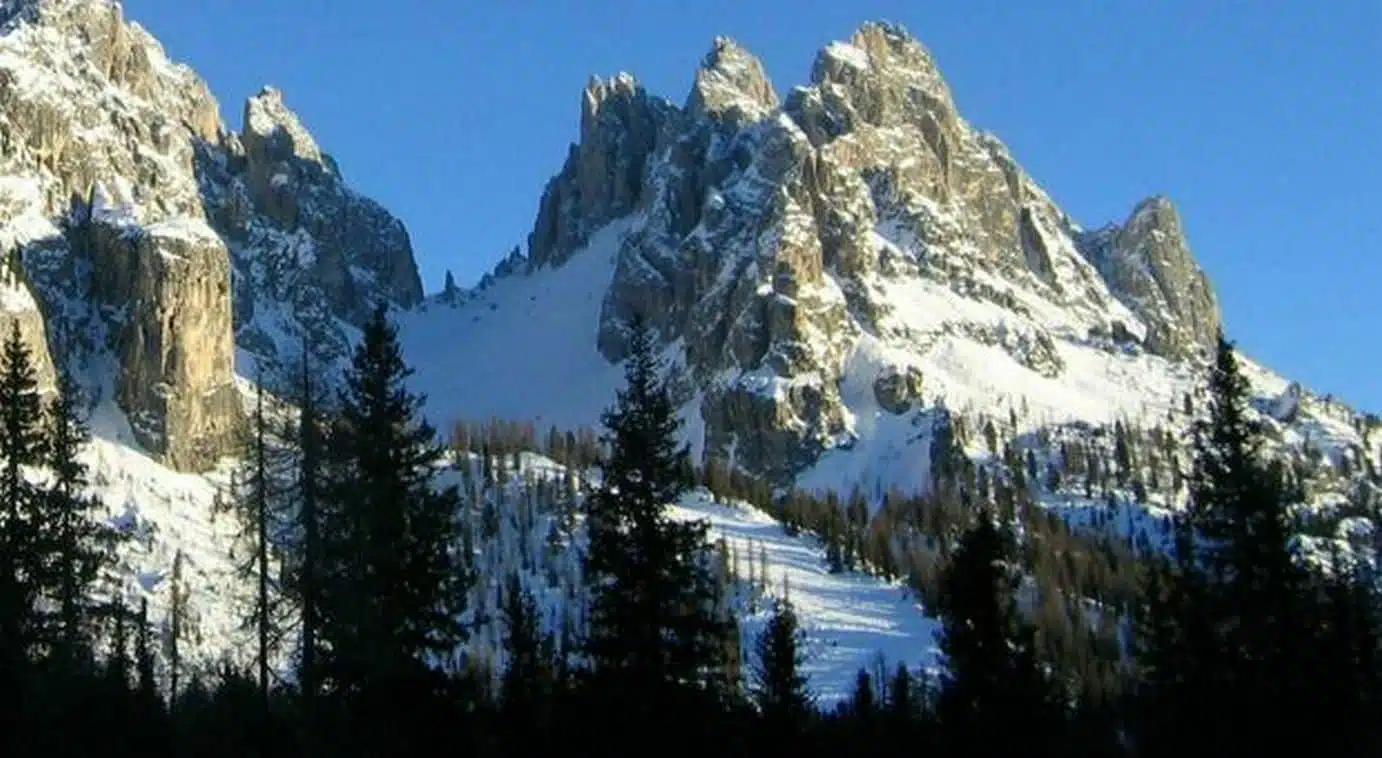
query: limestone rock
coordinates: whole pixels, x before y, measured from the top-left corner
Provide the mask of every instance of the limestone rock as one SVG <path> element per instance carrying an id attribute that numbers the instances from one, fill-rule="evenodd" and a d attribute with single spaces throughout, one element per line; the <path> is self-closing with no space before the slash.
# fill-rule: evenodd
<path id="1" fill-rule="evenodd" d="M 693 117 L 709 117 L 738 124 L 758 120 L 778 107 L 779 100 L 760 60 L 729 37 L 719 37 L 714 40 L 712 49 L 706 57 L 696 75 L 695 82 L 687 102 L 686 111 Z"/>
<path id="2" fill-rule="evenodd" d="M 1170 355 L 1180 339 L 1197 340 L 1216 319 L 1206 283 L 1200 288 L 1173 212 L 1146 208 L 1109 244 L 1165 273 L 1143 282 L 1091 253 L 1085 237 L 995 137 L 964 121 L 931 53 L 900 26 L 871 22 L 818 54 L 807 86 L 795 87 L 781 103 L 757 58 L 727 37 L 714 40 L 681 110 L 651 98 L 629 78 L 592 83 L 583 100 L 580 142 L 546 190 L 530 245 L 532 266 L 559 266 L 600 227 L 619 217 L 629 221 L 602 304 L 596 346 L 610 362 L 625 357 L 629 317 L 644 314 L 663 345 L 679 346 L 686 374 L 700 391 L 705 456 L 732 456 L 746 470 L 783 480 L 856 431 L 843 393 L 854 355 L 863 348 L 902 355 L 893 365 L 924 364 L 927 354 L 961 344 L 989 350 L 1036 381 L 1060 379 L 1068 369 L 1063 346 L 1095 344 L 1111 352 L 1145 349 Z M 920 376 L 897 368 L 866 380 L 879 404 L 894 414 L 920 405 Z M 1167 307 L 1150 308 L 1129 292 L 1158 292 Z M 926 312 L 910 302 L 919 296 L 934 307 Z"/>
<path id="3" fill-rule="evenodd" d="M 663 128 L 676 109 L 664 100 L 651 97 L 630 74 L 621 73 L 606 81 L 593 77 L 582 95 L 579 143 L 572 145 L 562 171 L 549 182 L 543 193 L 534 227 L 527 243 L 532 268 L 561 264 L 570 253 L 586 242 L 590 233 L 606 222 L 630 212 L 641 202 L 648 160 L 657 145 Z"/>
<path id="4" fill-rule="evenodd" d="M 1082 241 L 1086 253 L 1109 281 L 1114 294 L 1147 323 L 1146 342 L 1149 350 L 1172 358 L 1204 353 L 1213 349 L 1221 321 L 1218 303 L 1209 280 L 1194 258 L 1184 235 L 1178 212 L 1169 199 L 1157 195 L 1138 203 L 1123 226 L 1104 229 L 1086 236 Z"/>
<path id="5" fill-rule="evenodd" d="M 198 471 L 231 450 L 241 414 L 233 379 L 233 335 L 231 311 L 229 258 L 224 243 L 204 222 L 194 219 L 178 219 L 157 223 L 95 248 L 95 264 L 123 271 L 104 285 L 104 296 L 127 307 L 127 319 L 118 333 L 117 348 L 121 371 L 117 384 L 117 396 L 140 443 L 176 468 Z"/>
<path id="6" fill-rule="evenodd" d="M 276 90 L 268 87 L 246 103 L 243 135 L 227 129 L 207 85 L 189 68 L 169 61 L 160 44 L 139 25 L 125 20 L 119 3 L 102 0 L 14 0 L 0 5 L 0 247 L 22 251 L 24 276 L 37 305 L 20 320 L 34 344 L 50 343 L 47 376 L 54 364 L 105 365 L 102 353 L 119 365 L 113 388 L 101 386 L 111 377 L 91 376 L 93 396 L 113 398 L 127 414 L 141 444 L 176 468 L 200 469 L 227 452 L 241 413 L 233 382 L 236 344 L 270 358 L 308 342 L 327 359 L 346 356 L 349 334 L 340 323 L 360 322 L 379 298 L 406 307 L 421 300 L 422 290 L 406 229 L 382 207 L 347 187 L 334 161 L 322 150 Z"/>
<path id="7" fill-rule="evenodd" d="M 875 398 L 881 407 L 896 415 L 904 414 L 913 408 L 915 404 L 920 404 L 922 397 L 922 373 L 914 367 L 908 366 L 904 368 L 891 367 L 883 372 L 874 380 L 873 389 Z"/>

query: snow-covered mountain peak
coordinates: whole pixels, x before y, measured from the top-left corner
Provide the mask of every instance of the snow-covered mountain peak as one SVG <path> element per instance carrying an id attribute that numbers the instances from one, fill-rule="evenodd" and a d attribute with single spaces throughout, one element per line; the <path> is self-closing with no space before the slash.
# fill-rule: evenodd
<path id="1" fill-rule="evenodd" d="M 189 67 L 171 62 L 159 42 L 138 24 L 125 20 L 120 4 L 87 0 L 45 0 L 0 5 L 0 130 L 6 135 L 0 157 L 0 239 L 19 248 L 19 286 L 40 305 L 23 330 L 41 361 L 78 369 L 95 395 L 114 402 L 127 415 L 139 444 L 176 468 L 204 470 L 227 450 L 240 415 L 233 385 L 237 349 L 271 357 L 309 337 L 328 356 L 343 356 L 355 324 L 379 296 L 406 307 L 421 299 L 421 287 L 406 230 L 382 208 L 348 189 L 331 161 L 276 90 L 266 89 L 248 101 L 243 133 L 227 128 L 209 88 Z"/>
<path id="2" fill-rule="evenodd" d="M 285 140 L 286 144 L 282 148 L 298 158 L 319 163 L 323 161 L 323 154 L 314 139 L 302 124 L 297 115 L 286 105 L 283 93 L 275 87 L 265 85 L 256 96 L 248 98 L 244 106 L 243 133 L 264 140 Z"/>
<path id="3" fill-rule="evenodd" d="M 921 96 L 915 102 L 927 101 L 928 105 L 954 110 L 949 89 L 930 51 L 902 26 L 886 21 L 865 22 L 847 41 L 830 43 L 818 53 L 811 72 L 811 83 L 818 87 L 834 86 L 863 91 L 904 87 Z M 874 118 L 886 118 L 885 112 L 873 113 Z"/>
<path id="4" fill-rule="evenodd" d="M 559 386 L 444 360 L 418 376 L 438 403 L 438 422 L 492 416 L 489 398 L 530 398 L 532 418 L 596 421 L 603 400 L 575 396 L 578 392 L 612 393 L 610 368 L 623 358 L 628 319 L 637 311 L 648 316 L 664 345 L 694 451 L 778 481 L 915 486 L 920 479 L 904 462 L 922 460 L 930 409 L 958 414 L 1030 409 L 1029 425 L 1163 418 L 1195 384 L 1201 359 L 1219 329 L 1218 303 L 1186 240 L 1175 206 L 1160 196 L 1138 203 L 1125 222 L 1087 233 L 1055 203 L 996 136 L 976 129 L 962 117 L 932 53 L 900 26 L 873 21 L 818 53 L 810 81 L 779 102 L 758 60 L 727 36 L 714 40 L 684 109 L 649 94 L 631 80 L 587 89 L 579 140 L 545 190 L 528 248 L 528 274 L 512 273 L 457 306 L 408 317 L 419 365 L 433 359 L 426 334 L 445 333 L 452 352 L 505 344 L 560 344 L 571 365 Z M 559 320 L 536 316 L 569 300 L 581 305 Z"/>
<path id="5" fill-rule="evenodd" d="M 724 35 L 714 39 L 711 50 L 701 62 L 685 110 L 693 117 L 707 117 L 739 123 L 758 120 L 778 107 L 779 99 L 761 61 L 735 40 Z"/>

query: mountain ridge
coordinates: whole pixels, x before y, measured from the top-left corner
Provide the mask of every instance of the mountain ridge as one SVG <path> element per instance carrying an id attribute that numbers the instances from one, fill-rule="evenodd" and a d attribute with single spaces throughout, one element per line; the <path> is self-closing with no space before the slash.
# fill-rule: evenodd
<path id="1" fill-rule="evenodd" d="M 510 255 L 495 272 L 511 276 L 567 265 L 601 227 L 630 218 L 628 239 L 616 243 L 616 269 L 602 299 L 595 339 L 600 356 L 618 362 L 627 320 L 635 309 L 649 314 L 665 345 L 680 343 L 677 378 L 683 401 L 699 393 L 708 447 L 715 456 L 744 450 L 745 469 L 783 482 L 852 432 L 838 389 L 849 353 L 862 340 L 881 341 L 897 358 L 876 376 L 884 405 L 898 410 L 919 400 L 893 394 L 922 384 L 914 358 L 955 331 L 1000 348 L 1040 377 L 1051 378 L 1065 370 L 1058 344 L 1099 344 L 1107 352 L 1129 348 L 1174 361 L 1193 360 L 1211 346 L 1221 320 L 1212 287 L 1184 240 L 1178 212 L 1168 198 L 1155 196 L 1136 203 L 1125 222 L 1086 232 L 1058 208 L 994 136 L 965 122 L 930 52 L 898 25 L 869 21 L 848 41 L 825 45 L 812 67 L 812 81 L 780 98 L 757 58 L 728 36 L 714 39 L 682 107 L 646 91 L 631 74 L 592 78 L 581 99 L 580 139 L 569 148 L 565 166 L 544 188 L 524 265 Z M 989 313 L 955 318 L 929 323 L 923 313 L 901 318 L 885 290 L 921 288 Z"/>
<path id="2" fill-rule="evenodd" d="M 434 425 L 500 417 L 569 429 L 596 424 L 618 386 L 629 315 L 652 314 L 688 441 L 700 464 L 723 463 L 787 487 L 838 493 L 858 487 L 876 507 L 889 492 L 927 489 L 933 444 L 942 428 L 968 427 L 963 451 L 986 467 L 1001 457 L 985 426 L 1023 444 L 1039 466 L 1066 466 L 1062 442 L 1105 452 L 1120 424 L 1180 444 L 1191 413 L 1180 410 L 1201 380 L 1198 360 L 1220 318 L 1211 287 L 1194 261 L 1173 204 L 1152 198 L 1134 207 L 1124 222 L 1085 231 L 1061 210 L 997 140 L 964 122 L 929 52 L 895 25 L 867 24 L 849 41 L 825 46 L 807 84 L 779 94 L 751 53 L 729 38 L 715 39 L 682 106 L 650 94 L 629 74 L 592 80 L 581 95 L 580 138 L 542 194 L 526 253 L 510 253 L 480 287 L 424 296 L 406 226 L 345 183 L 340 169 L 272 87 L 246 99 L 240 133 L 230 129 L 206 86 L 112 4 L 95 0 L 28 0 L 8 4 L 0 61 L 0 243 L 23 254 L 4 262 L 0 323 L 14 320 L 39 358 L 46 387 L 62 367 L 79 372 L 92 396 L 94 490 L 139 540 L 122 554 L 115 590 L 150 601 L 155 620 L 167 618 L 170 566 L 182 553 L 206 635 L 196 653 L 209 662 L 241 643 L 227 598 L 236 597 L 230 526 L 214 516 L 260 367 L 296 361 L 307 344 L 327 375 L 352 348 L 361 318 L 376 299 L 390 302 Z M 1376 425 L 1249 361 L 1257 408 L 1281 453 L 1318 462 L 1321 485 L 1306 505 L 1336 512 L 1379 452 Z M 1164 481 L 1142 498 L 1104 481 L 1104 493 L 1137 513 L 1138 529 L 1177 506 L 1183 494 Z M 930 624 L 898 585 L 860 581 L 895 606 L 890 626 L 921 629 Z M 1075 520 L 1097 511 L 1099 497 L 1066 486 L 1046 491 L 1042 504 Z M 740 535 L 781 527 L 762 513 L 729 518 L 700 492 L 682 509 L 723 519 Z M 858 638 L 829 674 L 842 690 L 873 640 L 904 648 L 887 630 Z M 797 569 L 822 555 L 817 541 L 771 535 Z M 852 633 L 846 593 L 812 611 Z M 518 559 L 500 544 L 484 555 L 498 573 Z M 574 594 L 579 581 L 564 573 L 552 595 Z M 1329 526 L 1327 538 L 1351 531 L 1357 520 Z M 1142 468 L 1169 480 L 1166 460 Z M 575 551 L 565 551 L 559 569 L 570 572 Z"/>

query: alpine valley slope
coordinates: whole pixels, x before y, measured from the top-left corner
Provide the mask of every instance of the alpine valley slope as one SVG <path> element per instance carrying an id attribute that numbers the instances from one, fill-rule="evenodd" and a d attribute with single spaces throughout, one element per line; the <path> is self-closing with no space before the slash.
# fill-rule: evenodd
<path id="1" fill-rule="evenodd" d="M 1061 438 L 1099 439 L 1100 425 L 1119 419 L 1180 429 L 1182 396 L 1196 384 L 1199 355 L 1219 322 L 1214 296 L 1187 249 L 1173 207 L 1161 198 L 1139 204 L 1126 224 L 1086 233 L 1063 215 L 995 140 L 964 123 L 926 50 L 896 27 L 875 23 L 820 53 L 811 84 L 779 100 L 755 59 L 729 40 L 717 40 L 684 107 L 648 95 L 627 75 L 592 83 L 583 96 L 580 140 L 544 193 L 526 256 L 509 257 L 483 287 L 424 298 L 406 229 L 395 217 L 348 187 L 338 167 L 271 87 L 248 99 L 239 132 L 227 127 L 206 85 L 109 0 L 0 0 L 0 245 L 16 254 L 0 265 L 0 328 L 16 322 L 38 360 L 45 390 L 60 369 L 76 372 L 90 396 L 95 437 L 85 455 L 110 518 L 134 534 L 107 589 L 148 605 L 155 626 L 164 627 L 177 564 L 197 629 L 182 649 L 196 667 L 249 655 L 240 615 L 249 587 L 234 576 L 233 524 L 215 515 L 259 364 L 294 359 L 302 343 L 339 364 L 371 302 L 391 301 L 434 422 L 504 417 L 566 427 L 594 424 L 618 387 L 627 318 L 636 308 L 655 314 L 694 451 L 769 478 L 813 488 L 925 486 L 934 422 L 952 416 L 996 417 L 1050 461 Z M 813 684 L 826 697 L 843 693 L 856 669 L 881 649 L 893 660 L 928 661 L 931 623 L 903 587 L 860 576 L 827 574 L 815 539 L 789 536 L 763 513 L 711 502 L 699 491 L 677 505 L 681 514 L 707 517 L 732 544 L 764 546 L 771 581 L 787 575 L 813 641 Z M 1252 365 L 1260 405 L 1280 447 L 1322 469 L 1310 504 L 1325 511 L 1363 480 L 1377 458 L 1376 423 Z M 475 546 L 485 573 L 471 607 L 492 610 L 501 576 L 518 566 L 547 599 L 552 627 L 579 609 L 578 534 L 553 553 L 520 509 L 524 482 L 515 477 L 510 495 L 482 494 L 475 503 L 503 511 L 503 525 Z M 1047 494 L 1076 521 L 1089 500 L 1069 490 Z M 1129 513 L 1129 525 L 1176 501 L 1157 492 Z M 477 631 L 471 652 L 486 652 L 497 638 L 493 623 Z M 525 474 L 561 473 L 551 462 L 529 455 Z M 1339 532 L 1366 534 L 1368 522 L 1339 521 Z M 975 434 L 969 452 L 990 457 Z M 746 633 L 762 619 L 748 608 Z"/>
<path id="2" fill-rule="evenodd" d="M 335 161 L 315 141 L 276 89 L 268 87 L 246 101 L 240 131 L 227 127 L 206 85 L 186 66 L 169 61 L 158 41 L 108 0 L 0 0 L 0 247 L 0 329 L 16 324 L 36 360 L 42 390 L 51 391 L 59 370 L 71 371 L 86 390 L 94 437 L 83 456 L 108 519 L 131 535 L 99 594 L 122 596 L 127 609 L 146 604 L 154 631 L 166 639 L 175 584 L 187 593 L 182 657 L 189 670 L 211 674 L 223 659 L 247 663 L 254 647 L 242 620 L 253 586 L 235 574 L 240 551 L 233 519 L 216 511 L 228 488 L 246 410 L 254 404 L 260 365 L 294 362 L 307 343 L 325 365 L 338 367 L 359 333 L 355 326 L 378 299 L 405 310 L 423 300 L 415 263 L 404 225 L 346 184 Z M 930 654 L 929 622 L 903 588 L 866 577 L 828 575 L 814 539 L 789 537 L 759 512 L 713 503 L 695 492 L 680 505 L 685 514 L 705 514 L 733 545 L 756 545 L 774 582 L 789 578 L 816 648 L 812 679 L 824 696 L 843 694 L 855 670 L 879 648 L 917 663 Z M 475 543 L 487 580 L 473 588 L 472 614 L 492 618 L 502 578 L 519 569 L 546 599 L 552 628 L 580 615 L 578 534 L 556 552 L 509 507 L 498 532 Z M 482 623 L 468 648 L 472 657 L 490 657 L 500 630 Z M 524 473 L 560 471 L 549 462 L 530 457 Z M 746 635 L 762 620 L 762 607 L 745 609 Z M 507 504 L 520 502 L 525 480 L 516 472 Z M 590 403 L 612 400 L 606 385 L 591 387 Z M 476 513 L 500 496 L 490 492 L 476 495 Z M 274 416 L 292 413 L 270 398 Z"/>

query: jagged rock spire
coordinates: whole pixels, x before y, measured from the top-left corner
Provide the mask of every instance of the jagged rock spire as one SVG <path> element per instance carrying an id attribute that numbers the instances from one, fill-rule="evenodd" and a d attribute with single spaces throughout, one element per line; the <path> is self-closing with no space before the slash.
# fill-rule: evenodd
<path id="1" fill-rule="evenodd" d="M 697 73 L 686 107 L 687 111 L 694 116 L 705 116 L 742 123 L 760 118 L 778 107 L 779 98 L 760 60 L 732 38 L 721 36 L 714 39 L 711 51 L 705 56 Z"/>

